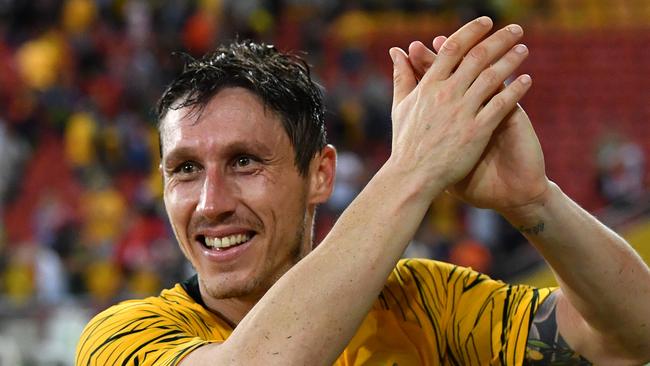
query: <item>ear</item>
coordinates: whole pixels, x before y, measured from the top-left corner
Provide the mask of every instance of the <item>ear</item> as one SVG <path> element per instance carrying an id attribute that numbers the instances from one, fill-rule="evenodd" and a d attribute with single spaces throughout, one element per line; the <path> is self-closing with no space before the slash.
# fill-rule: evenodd
<path id="1" fill-rule="evenodd" d="M 318 204 L 323 203 L 328 200 L 333 190 L 335 178 L 336 164 L 336 150 L 333 146 L 328 144 L 312 159 L 309 172 L 309 185 L 308 204 Z"/>

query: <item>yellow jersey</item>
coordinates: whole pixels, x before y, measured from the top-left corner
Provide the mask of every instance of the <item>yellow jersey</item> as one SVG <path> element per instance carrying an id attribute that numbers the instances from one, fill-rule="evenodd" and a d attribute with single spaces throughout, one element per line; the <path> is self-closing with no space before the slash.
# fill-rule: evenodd
<path id="1" fill-rule="evenodd" d="M 521 365 L 524 359 L 529 328 L 538 307 L 553 289 L 538 289 L 527 286 L 506 284 L 469 269 L 438 261 L 417 259 L 403 259 L 395 267 L 373 306 L 354 336 L 336 362 L 336 366 L 371 365 Z M 191 279 L 170 289 L 162 291 L 158 297 L 123 302 L 104 311 L 91 320 L 82 334 L 77 348 L 76 365 L 177 365 L 183 357 L 195 349 L 209 343 L 226 341 L 233 329 L 228 323 L 202 305 L 196 276 Z"/>

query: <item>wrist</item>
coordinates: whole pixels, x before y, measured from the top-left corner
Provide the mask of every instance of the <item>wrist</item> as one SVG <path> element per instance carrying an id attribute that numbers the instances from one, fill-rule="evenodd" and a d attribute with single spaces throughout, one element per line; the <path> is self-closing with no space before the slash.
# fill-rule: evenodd
<path id="1" fill-rule="evenodd" d="M 544 218 L 550 215 L 547 213 L 552 209 L 554 203 L 561 199 L 564 195 L 558 185 L 549 180 L 546 187 L 543 192 L 530 201 L 524 204 L 500 210 L 500 214 L 509 222 L 525 234 L 529 231 L 536 233 L 543 230 L 544 222 Z"/>
<path id="2" fill-rule="evenodd" d="M 394 180 L 399 183 L 395 185 L 395 189 L 407 194 L 417 200 L 430 202 L 446 189 L 442 179 L 424 174 L 420 169 L 416 169 L 409 165 L 403 164 L 392 156 L 391 156 L 382 167 L 380 170 L 382 175 L 394 177 Z"/>

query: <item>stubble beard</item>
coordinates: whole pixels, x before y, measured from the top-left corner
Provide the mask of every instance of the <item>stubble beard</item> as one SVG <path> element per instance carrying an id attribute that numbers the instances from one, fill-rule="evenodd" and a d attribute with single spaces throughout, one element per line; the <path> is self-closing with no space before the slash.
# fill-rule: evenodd
<path id="1" fill-rule="evenodd" d="M 199 280 L 209 297 L 215 299 L 244 299 L 259 300 L 279 278 L 303 258 L 310 251 L 302 248 L 306 246 L 311 248 L 311 245 L 307 245 L 303 242 L 305 238 L 305 228 L 307 224 L 307 213 L 302 215 L 301 225 L 298 225 L 297 231 L 294 235 L 292 240 L 287 244 L 291 247 L 289 264 L 277 272 L 273 266 L 273 258 L 267 258 L 264 264 L 265 271 L 261 272 L 241 286 L 237 287 L 224 286 L 218 283 L 210 283 L 199 276 Z"/>

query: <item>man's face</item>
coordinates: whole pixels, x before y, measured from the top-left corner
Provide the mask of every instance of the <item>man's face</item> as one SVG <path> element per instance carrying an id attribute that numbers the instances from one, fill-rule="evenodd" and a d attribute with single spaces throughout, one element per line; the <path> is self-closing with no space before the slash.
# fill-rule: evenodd
<path id="1" fill-rule="evenodd" d="M 226 88 L 213 97 L 202 112 L 189 114 L 187 109 L 171 110 L 164 119 L 161 129 L 161 141 L 163 148 L 161 166 L 164 178 L 164 201 L 174 232 L 184 253 L 198 272 L 202 294 L 217 299 L 235 297 L 259 297 L 280 277 L 311 249 L 311 232 L 313 204 L 310 194 L 310 178 L 301 176 L 294 164 L 294 150 L 278 116 L 263 105 L 258 97 L 244 88 Z"/>

